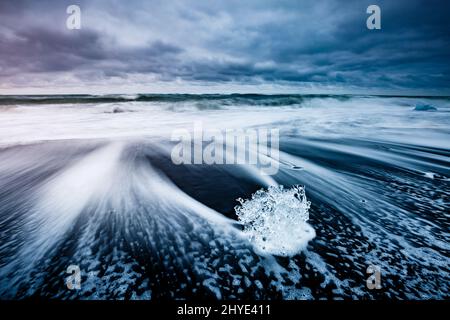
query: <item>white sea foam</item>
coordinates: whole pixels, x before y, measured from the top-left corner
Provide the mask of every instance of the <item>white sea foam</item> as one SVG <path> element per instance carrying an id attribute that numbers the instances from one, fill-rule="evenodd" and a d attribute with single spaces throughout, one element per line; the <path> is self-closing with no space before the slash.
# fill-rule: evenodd
<path id="1" fill-rule="evenodd" d="M 158 289 L 159 278 L 155 277 L 138 284 L 148 273 L 137 268 L 142 261 L 130 261 L 132 257 L 155 257 L 144 266 L 162 263 L 155 275 L 163 275 L 177 283 L 177 290 L 192 286 L 192 294 L 201 286 L 216 297 L 228 298 L 258 291 L 261 286 L 268 287 L 257 267 L 261 265 L 274 286 L 288 299 L 311 299 L 331 294 L 335 297 L 371 298 L 360 278 L 365 277 L 366 263 L 380 265 L 386 285 L 391 273 L 409 279 L 389 293 L 393 297 L 442 297 L 448 295 L 448 288 L 442 285 L 448 277 L 447 213 L 445 200 L 447 195 L 444 173 L 449 160 L 445 152 L 429 152 L 423 148 L 405 148 L 401 143 L 448 148 L 449 102 L 439 103 L 437 112 L 413 112 L 411 100 L 403 105 L 393 100 L 371 98 L 351 101 L 313 100 L 300 108 L 276 107 L 264 109 L 246 106 L 199 110 L 186 103 L 182 110 L 161 103 L 135 102 L 117 103 L 126 113 L 110 114 L 116 104 L 18 106 L 0 111 L 0 145 L 33 142 L 44 140 L 108 138 L 137 137 L 147 142 L 168 134 L 175 128 L 190 128 L 195 121 L 207 121 L 208 129 L 227 129 L 266 126 L 280 127 L 287 139 L 298 138 L 280 153 L 280 174 L 275 177 L 262 176 L 256 166 L 236 166 L 220 168 L 220 174 L 237 176 L 270 189 L 258 191 L 250 200 L 242 200 L 236 211 L 244 228 L 241 233 L 233 228 L 235 224 L 183 191 L 160 170 L 157 161 L 152 165 L 133 153 L 135 148 L 123 150 L 121 142 L 91 150 L 91 142 L 85 141 L 86 155 L 74 141 L 62 152 L 53 144 L 6 149 L 0 154 L 2 186 L 9 186 L 0 199 L 4 214 L 2 220 L 7 240 L 0 244 L 4 264 L 0 273 L 0 296 L 15 296 L 15 290 L 25 286 L 32 295 L 44 285 L 51 285 L 43 259 L 60 253 L 59 245 L 71 245 L 70 262 L 81 263 L 82 270 L 93 271 L 93 276 L 83 284 L 83 297 L 106 298 L 127 296 L 125 289 L 141 288 L 142 293 L 133 293 L 133 298 L 158 297 Z M 286 189 L 276 184 L 306 183 L 321 209 L 313 225 L 322 232 L 301 258 L 290 259 L 288 269 L 276 255 L 291 256 L 301 251 L 316 234 L 307 221 L 309 204 L 301 187 Z M 318 137 L 340 135 L 347 137 L 394 141 L 398 144 L 347 144 L 329 139 L 306 140 L 309 135 Z M 342 155 L 349 159 L 366 159 L 364 174 L 359 172 L 359 162 L 355 161 L 355 171 L 346 168 Z M 66 261 L 61 256 L 52 269 L 64 270 Z M 310 156 L 314 153 L 331 161 L 329 165 Z M 311 290 L 306 286 L 320 280 L 320 290 Z M 106 258 L 113 257 L 104 274 L 101 266 Z M 250 241 L 259 256 L 251 254 L 246 240 Z M 180 291 L 172 291 L 172 297 L 184 297 Z M 394 171 L 377 171 L 381 164 Z M 85 222 L 80 229 L 74 227 L 75 221 Z M 373 172 L 384 174 L 380 181 Z M 195 278 L 210 280 L 194 283 Z M 157 141 L 164 147 L 170 149 L 170 145 Z M 72 294 L 67 289 L 60 294 Z"/>
<path id="2" fill-rule="evenodd" d="M 425 99 L 398 98 L 355 97 L 344 101 L 333 98 L 314 98 L 303 102 L 300 109 L 298 105 L 276 106 L 258 108 L 253 105 L 243 105 L 225 104 L 218 109 L 210 108 L 199 110 L 193 101 L 168 102 L 145 102 L 131 101 L 111 103 L 60 104 L 50 104 L 28 105 L 24 103 L 2 108 L 0 116 L 0 146 L 31 143 L 46 140 L 83 139 L 131 137 L 169 137 L 175 129 L 190 129 L 195 121 L 205 123 L 205 130 L 243 129 L 256 127 L 279 128 L 281 135 L 284 131 L 305 136 L 342 136 L 377 137 L 381 139 L 445 148 L 448 144 L 448 137 L 446 131 L 450 124 L 449 112 L 450 108 L 448 101 L 429 101 Z M 413 108 L 418 102 L 432 104 L 437 108 L 437 112 L 413 112 Z"/>
<path id="3" fill-rule="evenodd" d="M 239 198 L 240 206 L 236 206 L 235 210 L 239 220 L 244 225 L 244 233 L 259 252 L 283 256 L 288 256 L 295 255 L 307 245 L 308 241 L 312 240 L 315 236 L 315 230 L 306 222 L 309 218 L 309 212 L 310 202 L 307 201 L 304 188 L 300 186 L 294 186 L 290 189 L 286 189 L 282 186 L 271 186 L 266 190 L 262 189 L 253 194 L 251 199 L 244 200 Z"/>

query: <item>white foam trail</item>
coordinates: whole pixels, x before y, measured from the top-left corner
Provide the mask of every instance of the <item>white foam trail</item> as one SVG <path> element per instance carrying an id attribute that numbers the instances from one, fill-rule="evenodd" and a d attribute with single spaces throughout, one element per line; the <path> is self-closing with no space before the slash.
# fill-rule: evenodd
<path id="1" fill-rule="evenodd" d="M 235 165 L 232 167 L 241 169 L 249 176 L 266 187 L 273 186 L 278 186 L 278 183 L 274 180 L 272 176 L 265 174 L 263 170 L 256 165 L 244 164 L 246 165 Z M 226 157 L 233 159 L 236 157 L 236 163 L 245 163 L 245 159 L 240 156 L 243 153 L 237 152 L 235 154 L 234 150 L 230 150 L 227 148 L 225 148 Z M 251 153 L 250 157 L 254 157 L 256 159 L 259 157 L 264 157 L 270 159 L 271 163 L 269 164 L 274 165 L 275 161 L 263 154 L 257 151 L 257 146 L 252 144 L 247 152 Z"/>
<path id="2" fill-rule="evenodd" d="M 118 165 L 123 146 L 119 143 L 114 143 L 93 152 L 74 165 L 70 167 L 47 183 L 38 196 L 38 203 L 29 218 L 36 221 L 32 223 L 40 226 L 36 235 L 35 243 L 39 243 L 39 251 L 45 250 L 51 247 L 58 238 L 66 232 L 82 209 L 86 206 L 91 199 L 98 197 L 101 190 L 112 183 L 112 177 Z"/>
<path id="3" fill-rule="evenodd" d="M 54 247 L 72 225 L 76 218 L 89 201 L 99 195 L 99 191 L 106 185 L 111 182 L 111 177 L 118 163 L 122 148 L 122 144 L 114 143 L 93 152 L 48 181 L 36 194 L 37 203 L 31 208 L 25 224 L 25 229 L 28 233 L 18 257 L 2 270 L 8 272 L 16 267 L 16 261 L 24 263 L 25 267 L 21 271 L 23 277 L 27 276 L 27 270 L 31 270 L 34 264 L 44 257 L 45 253 Z"/>

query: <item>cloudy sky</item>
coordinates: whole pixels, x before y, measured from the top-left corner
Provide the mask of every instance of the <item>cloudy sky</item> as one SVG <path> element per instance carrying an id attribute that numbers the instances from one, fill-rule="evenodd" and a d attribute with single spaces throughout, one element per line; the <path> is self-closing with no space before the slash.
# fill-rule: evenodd
<path id="1" fill-rule="evenodd" d="M 0 0 L 0 94 L 39 93 L 237 92 L 356 93 L 431 94 L 450 94 L 450 1 L 392 0 L 289 0 L 142 0 L 48 1 Z M 366 29 L 367 6 L 374 3 L 381 7 L 382 30 Z M 66 28 L 67 7 L 73 3 L 81 7 L 81 30 L 70 30 Z"/>

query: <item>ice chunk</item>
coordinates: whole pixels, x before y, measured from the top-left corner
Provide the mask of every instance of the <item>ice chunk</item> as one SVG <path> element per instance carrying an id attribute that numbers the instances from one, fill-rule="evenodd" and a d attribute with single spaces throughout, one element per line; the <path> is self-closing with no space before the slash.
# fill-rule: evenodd
<path id="1" fill-rule="evenodd" d="M 308 242 L 315 237 L 315 230 L 308 224 L 310 203 L 306 198 L 304 187 L 296 185 L 289 189 L 286 189 L 282 186 L 270 186 L 267 190 L 262 189 L 253 194 L 251 199 L 237 199 L 240 203 L 235 209 L 238 219 L 244 227 L 243 231 L 258 252 L 284 256 L 290 256 L 296 254 L 305 247 Z"/>

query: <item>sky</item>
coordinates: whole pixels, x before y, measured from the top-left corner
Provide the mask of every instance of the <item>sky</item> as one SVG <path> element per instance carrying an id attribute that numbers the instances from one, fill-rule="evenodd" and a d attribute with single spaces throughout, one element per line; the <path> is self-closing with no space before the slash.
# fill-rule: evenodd
<path id="1" fill-rule="evenodd" d="M 423 0 L 272 0 L 97 0 L 93 1 L 57 0 L 0 0 L 0 94 L 123 93 L 225 93 L 237 92 L 274 93 L 333 93 L 450 95 L 450 1 Z M 381 10 L 381 30 L 369 30 L 366 26 L 367 6 L 377 4 Z M 71 30 L 66 27 L 67 7 L 74 4 L 81 8 L 81 30 Z"/>

